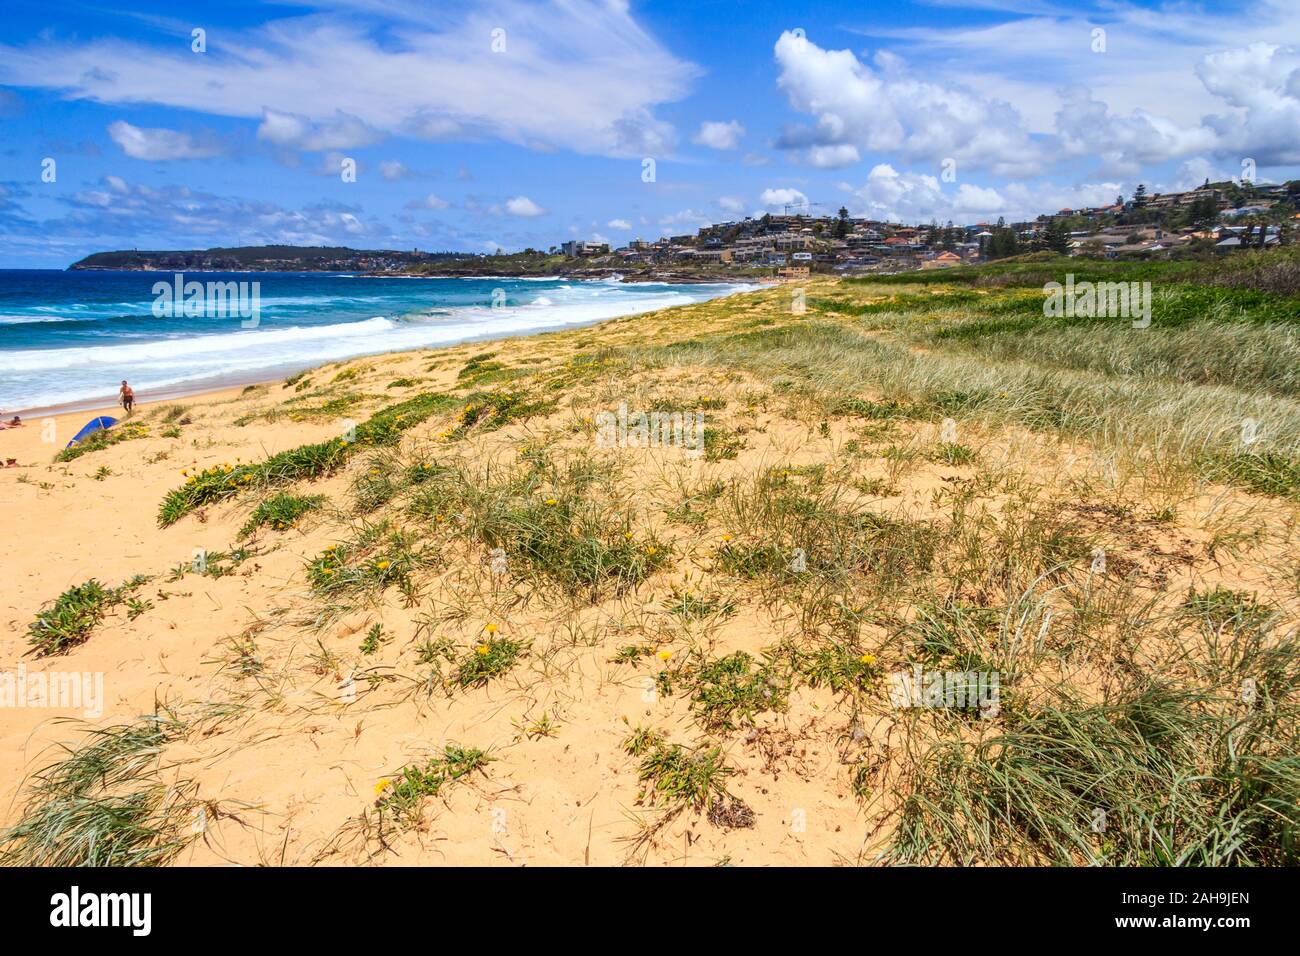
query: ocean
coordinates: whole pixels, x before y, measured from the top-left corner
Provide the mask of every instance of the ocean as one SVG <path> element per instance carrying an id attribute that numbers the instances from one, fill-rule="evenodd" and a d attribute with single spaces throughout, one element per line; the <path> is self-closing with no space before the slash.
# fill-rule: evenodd
<path id="1" fill-rule="evenodd" d="M 255 322 L 231 302 L 224 306 L 210 299 L 189 309 L 154 290 L 157 283 L 174 284 L 174 273 L 31 270 L 0 270 L 0 411 L 9 414 L 52 408 L 89 408 L 113 403 L 121 379 L 128 379 L 141 402 L 229 385 L 271 379 L 327 362 L 358 356 L 578 326 L 610 318 L 706 300 L 750 288 L 736 283 L 683 285 L 561 279 L 398 279 L 322 273 L 186 273 L 183 281 L 257 283 Z"/>

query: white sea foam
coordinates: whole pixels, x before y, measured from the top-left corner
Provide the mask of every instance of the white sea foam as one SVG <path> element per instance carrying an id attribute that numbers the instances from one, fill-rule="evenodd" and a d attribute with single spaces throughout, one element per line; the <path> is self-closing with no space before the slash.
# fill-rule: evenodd
<path id="1" fill-rule="evenodd" d="M 650 287 L 595 281 L 549 290 L 547 295 L 516 304 L 507 294 L 507 306 L 431 308 L 427 313 L 338 323 L 196 333 L 148 340 L 108 339 L 105 344 L 49 349 L 6 350 L 0 353 L 0 409 L 24 409 L 87 401 L 111 394 L 118 380 L 129 377 L 138 395 L 147 400 L 150 391 L 199 387 L 225 380 L 254 379 L 366 354 L 415 349 L 589 324 L 610 318 L 646 312 L 744 290 L 748 286 Z"/>

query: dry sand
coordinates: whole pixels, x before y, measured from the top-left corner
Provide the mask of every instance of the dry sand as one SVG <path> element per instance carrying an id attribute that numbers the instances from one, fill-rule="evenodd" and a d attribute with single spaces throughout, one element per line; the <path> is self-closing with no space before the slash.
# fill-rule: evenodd
<path id="1" fill-rule="evenodd" d="M 206 833 L 176 858 L 179 864 L 261 863 L 538 864 L 830 864 L 855 861 L 878 833 L 879 813 L 865 811 L 850 789 L 849 718 L 829 691 L 796 690 L 787 713 L 761 715 L 755 730 L 730 734 L 725 745 L 733 789 L 756 813 L 754 827 L 729 829 L 685 813 L 644 844 L 634 840 L 653 812 L 638 805 L 636 762 L 620 746 L 634 724 L 653 725 L 686 745 L 698 736 L 685 701 L 647 693 L 647 680 L 663 664 L 617 665 L 610 661 L 619 646 L 662 638 L 651 603 L 700 569 L 685 562 L 621 602 L 606 602 L 574 617 L 515 590 L 456 612 L 457 593 L 482 592 L 483 555 L 471 555 L 427 586 L 428 601 L 411 609 L 396 594 L 314 631 L 296 624 L 311 606 L 303 565 L 340 537 L 344 523 L 320 514 L 287 533 L 258 533 L 254 556 L 223 578 L 190 574 L 168 581 L 170 569 L 189 563 L 196 550 L 229 551 L 251 502 L 216 504 L 163 530 L 156 525 L 157 505 L 186 471 L 265 456 L 339 433 L 337 421 L 239 418 L 280 404 L 295 393 L 278 382 L 180 399 L 189 420 L 179 438 L 164 438 L 157 402 L 136 406 L 151 434 L 58 465 L 50 459 L 93 412 L 54 415 L 54 443 L 42 441 L 43 422 L 0 432 L 0 458 L 17 457 L 21 468 L 0 469 L 0 498 L 8 521 L 0 568 L 5 635 L 0 640 L 0 669 L 102 673 L 104 708 L 88 724 L 102 727 L 154 712 L 158 701 L 186 709 L 208 702 L 239 703 L 243 710 L 167 751 L 163 779 L 193 782 L 214 808 Z M 324 384 L 341 368 L 361 370 L 348 386 L 373 397 L 356 418 L 417 390 L 387 388 L 399 375 L 421 379 L 419 390 L 451 388 L 467 357 L 492 350 L 499 361 L 549 362 L 598 345 L 637 338 L 652 322 L 681 335 L 699 327 L 691 307 L 551 335 L 352 360 L 311 375 Z M 830 432 L 761 408 L 745 414 L 747 446 L 736 460 L 713 465 L 684 463 L 678 450 L 616 450 L 636 477 L 629 493 L 662 494 L 664 478 L 683 470 L 696 478 L 750 473 L 769 464 L 830 461 L 851 435 L 838 421 Z M 486 687 L 423 699 L 410 696 L 414 645 L 422 614 L 436 617 L 435 632 L 472 647 L 488 622 L 534 646 L 522 666 Z M 423 824 L 393 837 L 386 849 L 358 837 L 355 821 L 374 805 L 377 782 L 438 751 L 450 740 L 492 751 L 487 770 L 427 801 Z M 155 576 L 138 594 L 153 606 L 131 621 L 120 607 L 66 656 L 28 658 L 25 631 L 40 607 L 90 577 L 113 586 L 138 574 Z M 24 778 L 81 736 L 80 711 L 0 709 L 0 826 L 20 816 Z M 570 434 L 575 417 L 644 393 L 644 379 L 606 383 L 607 402 L 517 424 L 458 450 L 484 456 L 503 453 L 549 431 Z M 702 638 L 717 653 L 758 649 L 778 639 L 790 623 L 750 602 Z M 741 373 L 681 367 L 660 372 L 657 384 L 726 396 L 733 410 L 770 384 Z M 1174 589 L 1206 569 L 1203 528 L 1160 534 L 1154 560 Z M 917 506 L 970 469 L 928 467 L 909 476 L 902 496 Z M 879 718 L 860 730 L 851 758 L 888 746 L 891 722 Z M 300 490 L 341 497 L 362 462 L 355 459 L 344 473 Z M 358 655 L 358 643 L 375 620 L 391 638 L 373 658 Z M 375 674 L 351 703 L 340 689 L 352 669 Z M 1039 438 L 1003 435 L 998 441 L 1045 455 Z M 547 714 L 558 728 L 552 737 L 529 735 L 526 729 Z M 443 426 L 434 418 L 407 438 L 425 441 Z M 715 528 L 684 544 L 706 554 Z M 339 662 L 312 662 L 324 648 Z M 258 660 L 258 672 L 240 671 L 250 658 Z"/>

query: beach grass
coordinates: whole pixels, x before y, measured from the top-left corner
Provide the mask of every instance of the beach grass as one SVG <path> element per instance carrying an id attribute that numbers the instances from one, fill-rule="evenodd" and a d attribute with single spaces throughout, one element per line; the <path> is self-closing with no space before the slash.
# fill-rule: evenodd
<path id="1" fill-rule="evenodd" d="M 1205 263 L 1117 263 L 1035 257 L 978 268 L 807 282 L 548 336 L 332 366 L 240 401 L 228 414 L 278 452 L 199 467 L 164 498 L 153 534 L 176 549 L 201 532 L 245 543 L 199 584 L 209 605 L 235 604 L 236 583 L 260 587 L 252 622 L 227 634 L 219 689 L 254 707 L 267 738 L 280 738 L 290 711 L 312 725 L 307 783 L 283 804 L 328 806 L 297 859 L 312 862 L 434 858 L 680 863 L 684 852 L 749 862 L 961 865 L 1294 866 L 1300 817 L 1300 663 L 1294 638 L 1300 617 L 1300 350 L 1292 252 Z M 1154 283 L 1153 324 L 1044 316 L 1043 282 L 1077 279 Z M 41 611 L 30 640 L 49 653 L 73 652 L 127 597 L 90 580 Z M 161 863 L 175 856 L 171 806 L 143 785 L 101 795 L 143 834 L 116 858 Z M 698 448 L 608 442 L 601 423 L 616 408 L 703 416 Z M 78 859 L 59 834 L 107 830 L 89 816 L 72 825 L 40 801 L 26 805 L 14 859 Z M 145 767 L 158 753 L 118 728 L 113 745 Z M 506 802 L 512 827 L 476 843 L 472 832 Z M 482 779 L 491 761 L 492 800 L 450 783 Z M 328 416 L 355 415 L 352 425 L 322 439 Z M 357 767 L 400 767 L 375 785 Z M 484 750 L 441 742 L 470 730 Z"/>

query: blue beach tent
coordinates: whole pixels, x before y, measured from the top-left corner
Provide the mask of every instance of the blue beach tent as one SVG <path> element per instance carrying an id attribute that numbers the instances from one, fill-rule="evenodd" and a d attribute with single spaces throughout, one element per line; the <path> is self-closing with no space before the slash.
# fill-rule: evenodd
<path id="1" fill-rule="evenodd" d="M 99 416 L 87 423 L 71 440 L 66 447 L 69 447 L 93 433 L 98 431 L 106 430 L 117 423 L 116 419 L 105 416 Z"/>

